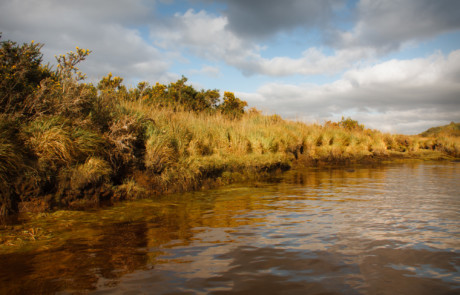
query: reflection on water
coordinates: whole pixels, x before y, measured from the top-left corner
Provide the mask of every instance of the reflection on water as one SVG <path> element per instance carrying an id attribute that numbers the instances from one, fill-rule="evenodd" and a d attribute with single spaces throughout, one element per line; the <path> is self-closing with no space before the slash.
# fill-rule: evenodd
<path id="1" fill-rule="evenodd" d="M 29 219 L 15 226 L 16 230 L 40 229 L 35 241 L 25 242 L 22 249 L 4 244 L 0 248 L 0 294 L 58 293 L 138 294 L 347 294 L 459 294 L 460 288 L 460 163 L 407 164 L 348 169 L 307 169 L 289 172 L 269 182 L 165 197 L 159 200 L 145 200 L 120 204 L 114 207 L 90 212 L 59 212 Z M 12 228 L 5 225 L 0 232 L 5 237 Z"/>

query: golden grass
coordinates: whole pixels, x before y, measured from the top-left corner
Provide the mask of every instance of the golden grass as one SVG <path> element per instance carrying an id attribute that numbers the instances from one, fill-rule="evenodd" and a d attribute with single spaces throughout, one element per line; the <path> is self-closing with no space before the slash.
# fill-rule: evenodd
<path id="1" fill-rule="evenodd" d="M 25 129 L 27 138 L 26 143 L 31 150 L 39 157 L 39 159 L 47 164 L 57 164 L 57 165 L 71 162 L 73 157 L 72 152 L 74 148 L 74 144 L 70 135 L 70 130 L 67 130 L 63 125 L 60 118 L 52 118 L 48 119 L 42 119 L 31 122 Z"/>
<path id="2" fill-rule="evenodd" d="M 261 159 L 268 159 L 280 157 L 291 165 L 298 158 L 326 161 L 352 161 L 367 158 L 386 158 L 396 154 L 405 154 L 413 157 L 421 150 L 427 151 L 432 150 L 442 151 L 449 155 L 454 156 L 458 155 L 459 141 L 452 137 L 439 139 L 410 136 L 385 134 L 378 131 L 358 128 L 350 130 L 336 125 L 307 125 L 303 123 L 284 120 L 277 116 L 264 116 L 257 112 L 246 113 L 240 120 L 233 120 L 218 113 L 212 115 L 162 108 L 151 108 L 150 105 L 137 102 L 125 102 L 123 107 L 142 113 L 154 122 L 146 148 L 146 166 L 158 173 L 172 167 L 179 162 L 183 165 L 187 163 L 208 163 L 210 158 L 222 164 L 231 164 L 238 158 L 244 158 L 250 155 L 258 155 L 262 157 L 252 157 L 246 166 L 256 166 Z"/>
<path id="3" fill-rule="evenodd" d="M 12 211 L 22 191 L 34 191 L 30 195 L 58 199 L 70 192 L 76 195 L 74 199 L 66 195 L 67 203 L 99 193 L 121 199 L 137 197 L 144 194 L 198 189 L 211 183 L 222 184 L 301 164 L 342 163 L 399 158 L 435 159 L 460 157 L 459 123 L 432 129 L 420 136 L 393 135 L 367 129 L 348 117 L 337 123 L 330 122 L 320 125 L 284 120 L 278 115 L 265 116 L 255 109 L 242 112 L 244 104 L 230 92 L 225 92 L 224 101 L 219 104 L 216 91 L 198 92 L 185 84 L 186 78 L 170 84 L 128 89 L 121 84 L 123 78 L 107 75 L 97 86 L 79 83 L 81 75 L 75 65 L 86 57 L 88 50 L 66 56 L 75 63 L 60 64 L 61 70 L 50 72 L 40 81 L 25 85 L 33 90 L 21 104 L 0 110 L 0 215 Z M 26 185 L 17 193 L 18 184 L 32 183 L 30 190 Z M 203 95 L 208 95 L 212 101 L 203 101 Z M 21 98 L 22 93 L 11 93 Z M 88 190 L 88 194 L 77 192 Z"/>
<path id="4" fill-rule="evenodd" d="M 44 117 L 33 121 L 24 127 L 23 135 L 26 146 L 33 151 L 38 158 L 40 166 L 45 169 L 51 168 L 55 169 L 61 166 L 69 166 L 79 161 L 84 160 L 91 155 L 100 154 L 103 149 L 103 140 L 98 134 L 89 130 L 73 126 L 65 119 L 61 117 Z"/>
<path id="5" fill-rule="evenodd" d="M 266 116 L 256 112 L 249 112 L 235 120 L 218 112 L 212 113 L 187 111 L 178 107 L 161 107 L 139 101 L 119 100 L 117 118 L 107 125 L 107 131 L 102 134 L 83 126 L 75 125 L 60 116 L 42 117 L 32 121 L 23 127 L 22 136 L 27 147 L 37 156 L 39 169 L 59 175 L 57 192 L 62 195 L 64 191 L 74 192 L 103 184 L 113 183 L 113 177 L 117 176 L 120 182 L 113 190 L 116 199 L 134 198 L 151 193 L 177 192 L 200 188 L 211 180 L 214 184 L 222 184 L 251 177 L 279 169 L 286 169 L 294 165 L 309 165 L 313 163 L 345 163 L 366 160 L 378 161 L 398 157 L 433 159 L 460 156 L 460 141 L 459 137 L 427 137 L 385 134 L 375 130 L 357 128 L 351 129 L 335 124 L 320 125 L 284 120 L 277 116 Z M 21 161 L 21 157 L 11 152 L 11 144 L 4 140 L 0 144 L 0 176 L 4 178 L 7 171 Z M 133 176 L 136 170 L 145 175 L 139 184 Z M 127 170 L 126 169 L 136 156 L 138 164 Z"/>
<path id="6" fill-rule="evenodd" d="M 114 198 L 119 200 L 134 199 L 138 199 L 144 197 L 146 193 L 146 189 L 136 183 L 137 182 L 133 179 L 126 179 L 123 183 L 117 187 L 115 192 L 115 196 Z"/>
<path id="7" fill-rule="evenodd" d="M 70 178 L 69 179 L 70 183 L 69 187 L 73 190 L 76 191 L 84 189 L 86 187 L 99 185 L 105 182 L 109 182 L 112 173 L 112 169 L 109 163 L 101 159 L 97 158 L 91 157 L 83 164 L 78 165 L 75 167 L 70 169 L 69 173 Z"/>

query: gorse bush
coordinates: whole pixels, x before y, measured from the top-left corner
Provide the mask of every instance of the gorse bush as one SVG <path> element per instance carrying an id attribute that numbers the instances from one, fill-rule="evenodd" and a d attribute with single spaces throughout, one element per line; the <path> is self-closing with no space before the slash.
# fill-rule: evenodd
<path id="1" fill-rule="evenodd" d="M 234 117 L 241 117 L 242 114 L 244 114 L 244 109 L 247 105 L 248 104 L 244 101 L 243 101 L 236 97 L 235 96 L 232 92 L 225 92 L 224 95 L 224 100 L 222 104 L 221 103 L 220 108 L 224 114 Z"/>
<path id="2" fill-rule="evenodd" d="M 140 82 L 135 88 L 124 87 L 122 78 L 109 73 L 95 85 L 83 82 L 85 75 L 79 71 L 78 66 L 91 51 L 78 48 L 73 52 L 58 56 L 56 69 L 42 65 L 41 44 L 34 43 L 19 45 L 10 41 L 2 41 L 0 52 L 0 214 L 5 215 L 17 211 L 19 201 L 43 202 L 47 206 L 78 206 L 83 199 L 95 203 L 104 199 L 133 199 L 145 195 L 194 189 L 255 177 L 281 169 L 286 169 L 295 163 L 345 162 L 394 157 L 421 157 L 429 152 L 430 158 L 460 156 L 460 139 L 447 134 L 426 137 L 383 134 L 378 131 L 366 129 L 355 120 L 342 118 L 341 122 L 327 122 L 323 126 L 283 120 L 279 115 L 266 116 L 256 109 L 245 110 L 247 103 L 226 90 L 221 98 L 219 90 L 197 90 L 188 84 L 185 77 L 168 84 Z"/>
<path id="3" fill-rule="evenodd" d="M 39 86 L 40 82 L 52 75 L 51 71 L 48 66 L 42 66 L 42 54 L 39 52 L 43 45 L 33 42 L 19 46 L 15 42 L 7 41 L 2 41 L 0 45 L 0 108 L 3 113 L 23 113 L 29 111 L 27 103 Z"/>

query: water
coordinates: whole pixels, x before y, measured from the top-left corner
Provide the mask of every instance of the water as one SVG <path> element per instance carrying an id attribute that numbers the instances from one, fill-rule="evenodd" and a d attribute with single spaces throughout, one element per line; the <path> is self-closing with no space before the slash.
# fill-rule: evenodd
<path id="1" fill-rule="evenodd" d="M 4 226 L 0 231 L 3 243 L 0 247 L 0 294 L 238 294 L 460 294 L 460 163 L 406 163 L 372 167 L 303 169 L 289 172 L 268 182 L 232 186 L 210 191 L 168 196 L 160 199 L 121 203 L 113 207 L 85 212 L 61 212 L 23 217 L 17 225 Z"/>

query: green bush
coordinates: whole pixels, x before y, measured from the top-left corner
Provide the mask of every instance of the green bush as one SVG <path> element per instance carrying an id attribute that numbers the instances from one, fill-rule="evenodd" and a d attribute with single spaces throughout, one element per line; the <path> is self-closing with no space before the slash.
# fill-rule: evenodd
<path id="1" fill-rule="evenodd" d="M 225 91 L 227 92 L 224 92 L 224 101 L 219 107 L 222 113 L 232 118 L 240 118 L 244 113 L 244 108 L 247 106 L 247 102 L 240 100 L 239 98 L 235 97 L 234 93 Z"/>
<path id="2" fill-rule="evenodd" d="M 2 41 L 0 44 L 0 112 L 5 113 L 28 113 L 29 104 L 28 102 L 39 86 L 42 80 L 52 75 L 50 69 L 46 66 L 41 65 L 42 59 L 42 55 L 40 51 L 43 45 L 32 42 L 21 46 L 14 42 L 10 41 Z"/>

